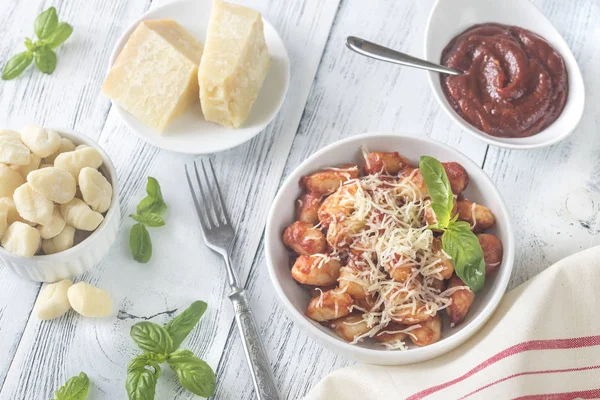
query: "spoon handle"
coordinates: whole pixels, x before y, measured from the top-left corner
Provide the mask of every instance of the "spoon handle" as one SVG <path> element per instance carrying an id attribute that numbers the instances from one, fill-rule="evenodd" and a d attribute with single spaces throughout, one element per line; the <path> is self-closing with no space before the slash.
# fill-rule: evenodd
<path id="1" fill-rule="evenodd" d="M 387 62 L 443 73 L 453 75 L 462 75 L 462 72 L 420 59 L 394 50 L 363 39 L 352 36 L 349 36 L 346 41 L 347 47 L 355 52 L 368 57 Z"/>

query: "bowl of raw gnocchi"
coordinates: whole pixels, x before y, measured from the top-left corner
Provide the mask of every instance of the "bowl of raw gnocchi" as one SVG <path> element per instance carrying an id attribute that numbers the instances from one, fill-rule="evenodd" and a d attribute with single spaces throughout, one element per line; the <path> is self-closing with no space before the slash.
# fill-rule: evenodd
<path id="1" fill-rule="evenodd" d="M 0 262 L 20 277 L 40 282 L 52 282 L 77 276 L 97 265 L 107 253 L 116 239 L 120 220 L 116 173 L 112 162 L 100 146 L 87 136 L 75 132 L 45 128 L 34 124 L 26 125 L 20 132 L 9 130 L 0 130 Z"/>
<path id="2" fill-rule="evenodd" d="M 423 138 L 376 133 L 350 137 L 327 146 L 310 157 L 294 170 L 282 185 L 272 205 L 266 227 L 265 242 L 268 271 L 276 292 L 288 314 L 300 328 L 325 347 L 361 362 L 390 365 L 408 364 L 433 358 L 452 350 L 473 335 L 490 317 L 505 292 L 513 266 L 515 241 L 509 215 L 499 192 L 484 172 L 467 157 L 446 145 Z"/>

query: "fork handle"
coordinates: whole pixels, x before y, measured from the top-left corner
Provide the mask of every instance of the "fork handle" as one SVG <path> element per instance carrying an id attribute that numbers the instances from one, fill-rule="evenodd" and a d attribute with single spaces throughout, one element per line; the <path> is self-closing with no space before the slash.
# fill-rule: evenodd
<path id="1" fill-rule="evenodd" d="M 280 399 L 275 381 L 270 366 L 269 362 L 258 332 L 257 326 L 250 308 L 247 297 L 244 289 L 234 289 L 229 297 L 234 307 L 236 324 L 240 333 L 247 361 L 251 370 L 253 382 L 258 400 L 278 400 Z"/>

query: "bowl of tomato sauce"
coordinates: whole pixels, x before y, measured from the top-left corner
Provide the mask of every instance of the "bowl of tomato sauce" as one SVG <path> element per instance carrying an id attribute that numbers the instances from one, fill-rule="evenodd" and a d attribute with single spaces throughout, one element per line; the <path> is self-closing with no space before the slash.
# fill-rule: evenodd
<path id="1" fill-rule="evenodd" d="M 561 35 L 537 8 L 527 0 L 488 1 L 468 0 L 438 0 L 431 11 L 426 34 L 425 55 L 428 60 L 462 71 L 462 75 L 455 76 L 433 73 L 429 74 L 430 83 L 437 100 L 450 117 L 466 131 L 495 146 L 519 149 L 527 149 L 548 146 L 563 140 L 576 129 L 583 113 L 585 100 L 583 80 L 575 58 Z"/>

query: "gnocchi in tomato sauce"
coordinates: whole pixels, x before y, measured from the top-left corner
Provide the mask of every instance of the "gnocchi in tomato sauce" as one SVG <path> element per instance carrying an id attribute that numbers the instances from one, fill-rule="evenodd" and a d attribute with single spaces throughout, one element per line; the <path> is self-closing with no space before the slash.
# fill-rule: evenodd
<path id="1" fill-rule="evenodd" d="M 452 327 L 464 321 L 476 296 L 456 274 L 452 257 L 443 250 L 440 231 L 432 227 L 437 221 L 426 184 L 420 169 L 399 152 L 369 152 L 363 149 L 364 165 L 346 164 L 323 169 L 301 178 L 299 184 L 303 191 L 295 203 L 296 220 L 284 230 L 282 240 L 291 252 L 291 276 L 312 294 L 305 311 L 307 317 L 332 329 L 340 338 L 353 344 L 367 340 L 383 345 L 392 350 L 406 350 L 410 344 L 424 347 L 442 339 L 443 319 Z M 495 227 L 494 213 L 484 205 L 469 201 L 463 193 L 469 184 L 469 177 L 463 166 L 455 162 L 443 162 L 443 167 L 452 191 L 454 206 L 450 214 L 452 218 L 467 222 L 481 244 L 487 275 L 494 274 L 501 265 L 503 252 L 501 240 L 486 230 Z"/>

